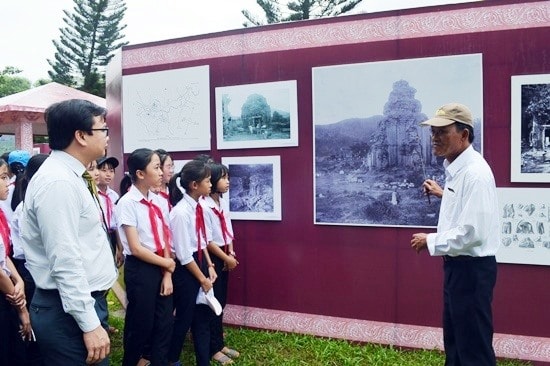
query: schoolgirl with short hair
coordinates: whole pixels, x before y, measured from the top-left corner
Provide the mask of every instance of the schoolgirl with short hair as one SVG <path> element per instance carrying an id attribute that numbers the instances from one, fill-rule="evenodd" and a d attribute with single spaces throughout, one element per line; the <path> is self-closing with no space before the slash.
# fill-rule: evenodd
<path id="1" fill-rule="evenodd" d="M 123 366 L 135 366 L 147 352 L 151 365 L 164 366 L 168 364 L 168 351 L 173 322 L 172 283 L 172 273 L 176 267 L 172 257 L 170 231 L 164 216 L 168 214 L 161 210 L 158 196 L 150 191 L 153 187 L 159 186 L 162 176 L 159 155 L 151 149 L 138 149 L 131 153 L 127 161 L 129 175 L 133 183 L 126 194 L 121 197 L 116 208 L 119 234 L 125 256 L 124 276 L 128 303 L 126 313 L 123 342 L 124 348 Z"/>
<path id="2" fill-rule="evenodd" d="M 217 163 L 210 164 L 212 189 L 209 196 L 204 197 L 203 204 L 207 209 L 204 211 L 207 224 L 211 228 L 212 234 L 212 241 L 207 245 L 217 274 L 217 279 L 213 287 L 215 295 L 223 309 L 227 302 L 227 297 L 229 272 L 236 268 L 239 263 L 236 258 L 236 254 L 233 247 L 233 242 L 234 236 L 231 221 L 228 214 L 225 209 L 229 205 L 222 195 L 229 190 L 229 170 L 225 165 Z M 211 323 L 211 347 L 212 359 L 224 365 L 229 359 L 239 357 L 240 353 L 233 349 L 226 347 L 224 343 L 223 332 L 223 311 L 221 315 L 214 317 Z"/>
<path id="3" fill-rule="evenodd" d="M 191 328 L 197 366 L 208 366 L 210 362 L 210 323 L 213 313 L 209 306 L 196 304 L 197 295 L 200 288 L 206 293 L 212 288 L 212 284 L 216 278 L 216 273 L 206 247 L 211 238 L 211 234 L 207 229 L 204 221 L 203 208 L 199 202 L 201 197 L 209 194 L 211 188 L 209 167 L 200 161 L 193 160 L 184 165 L 180 173 L 174 176 L 169 183 L 170 197 L 173 208 L 170 214 L 170 224 L 177 261 L 176 269 L 173 276 L 174 292 L 175 321 L 170 348 L 169 360 L 172 365 L 180 365 L 179 359 L 187 331 Z"/>

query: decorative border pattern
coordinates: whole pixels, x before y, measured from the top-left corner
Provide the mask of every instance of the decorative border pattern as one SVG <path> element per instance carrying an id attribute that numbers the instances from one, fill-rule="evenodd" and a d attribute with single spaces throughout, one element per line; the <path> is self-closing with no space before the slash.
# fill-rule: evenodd
<path id="1" fill-rule="evenodd" d="M 317 336 L 344 339 L 352 341 L 384 344 L 402 347 L 428 349 L 443 350 L 443 337 L 441 328 L 361 320 L 266 309 L 232 305 L 227 305 L 224 311 L 224 322 L 231 325 L 313 335 Z M 550 362 L 550 338 L 523 336 L 507 334 L 495 334 L 493 342 L 497 357 L 525 360 Z"/>
<path id="2" fill-rule="evenodd" d="M 481 7 L 416 14 L 390 16 L 371 19 L 361 19 L 337 22 L 330 24 L 315 22 L 311 24 L 274 29 L 268 26 L 226 35 L 223 33 L 198 39 L 182 39 L 167 43 L 131 49 L 123 49 L 122 58 L 122 69 L 175 63 L 196 60 L 230 56 L 326 46 L 380 41 L 483 32 L 548 26 L 550 22 L 550 2 L 528 3 Z"/>

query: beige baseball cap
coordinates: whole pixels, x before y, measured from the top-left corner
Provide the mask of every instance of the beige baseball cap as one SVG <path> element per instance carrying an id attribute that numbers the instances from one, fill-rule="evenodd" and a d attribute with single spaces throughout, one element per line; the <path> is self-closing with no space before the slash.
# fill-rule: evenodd
<path id="1" fill-rule="evenodd" d="M 438 127 L 442 127 L 450 125 L 456 122 L 462 123 L 473 127 L 473 121 L 471 112 L 469 108 L 462 104 L 458 103 L 450 103 L 440 107 L 436 112 L 434 117 L 428 120 L 421 123 L 421 125 L 426 125 Z"/>

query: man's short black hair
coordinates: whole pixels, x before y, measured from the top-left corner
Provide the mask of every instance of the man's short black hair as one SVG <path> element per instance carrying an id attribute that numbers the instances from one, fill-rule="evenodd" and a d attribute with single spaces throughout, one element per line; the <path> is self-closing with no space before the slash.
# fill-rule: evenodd
<path id="1" fill-rule="evenodd" d="M 53 104 L 47 108 L 44 116 L 47 126 L 49 141 L 49 145 L 52 150 L 64 150 L 70 145 L 74 137 L 75 131 L 86 131 L 92 134 L 93 117 L 102 116 L 106 116 L 106 109 L 89 101 L 80 99 L 72 99 Z"/>
<path id="2" fill-rule="evenodd" d="M 473 143 L 474 139 L 474 130 L 472 126 L 463 123 L 457 122 L 455 122 L 455 125 L 458 132 L 460 132 L 465 129 L 466 129 L 469 131 L 469 135 L 468 139 L 470 144 Z"/>

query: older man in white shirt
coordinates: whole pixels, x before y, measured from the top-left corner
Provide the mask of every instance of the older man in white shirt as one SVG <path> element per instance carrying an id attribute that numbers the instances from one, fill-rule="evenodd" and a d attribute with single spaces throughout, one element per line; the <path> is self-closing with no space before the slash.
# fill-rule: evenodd
<path id="1" fill-rule="evenodd" d="M 472 114 L 466 106 L 458 103 L 451 103 L 441 107 L 436 113 L 435 117 L 421 124 L 431 126 L 433 151 L 435 155 L 445 157 L 444 164 L 446 179 L 443 189 L 435 181 L 427 179 L 423 184 L 424 192 L 442 198 L 437 233 L 417 233 L 412 236 L 411 247 L 418 252 L 427 248 L 431 256 L 442 256 L 444 260 L 444 311 L 443 322 L 446 365 L 462 366 L 469 365 L 476 366 L 497 365 L 492 345 L 493 331 L 491 303 L 497 272 L 495 256 L 500 243 L 498 204 L 495 181 L 491 168 L 480 154 L 474 150 L 471 144 L 474 138 Z"/>
<path id="2" fill-rule="evenodd" d="M 53 151 L 29 183 L 25 199 L 21 229 L 27 266 L 36 282 L 36 291 L 31 304 L 31 320 L 46 365 L 74 365 L 97 364 L 107 365 L 110 348 L 109 336 L 100 323 L 108 317 L 105 293 L 116 280 L 117 274 L 97 196 L 89 188 L 85 174 L 87 165 L 104 154 L 108 140 L 108 131 L 105 120 L 105 109 L 85 100 L 69 100 L 50 106 L 46 111 L 45 117 L 48 129 L 49 143 Z"/>

